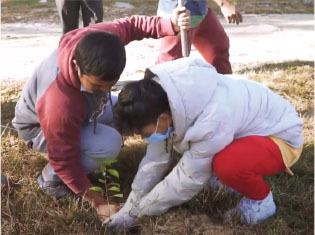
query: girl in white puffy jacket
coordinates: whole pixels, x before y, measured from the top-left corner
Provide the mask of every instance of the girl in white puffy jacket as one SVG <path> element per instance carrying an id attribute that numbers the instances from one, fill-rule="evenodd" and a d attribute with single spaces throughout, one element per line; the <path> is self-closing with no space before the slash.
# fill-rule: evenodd
<path id="1" fill-rule="evenodd" d="M 270 186 L 263 180 L 263 176 L 270 176 L 284 171 L 293 174 L 289 168 L 297 161 L 301 154 L 303 142 L 302 130 L 303 124 L 294 108 L 284 99 L 269 89 L 255 82 L 244 79 L 238 79 L 217 73 L 214 67 L 200 59 L 185 58 L 155 66 L 146 71 L 145 79 L 130 83 L 123 88 L 114 109 L 114 114 L 118 129 L 124 134 L 139 134 L 149 142 L 147 153 L 141 162 L 137 173 L 132 185 L 132 190 L 123 208 L 116 214 L 106 221 L 110 227 L 117 230 L 133 226 L 137 219 L 145 215 L 158 215 L 173 207 L 189 200 L 204 188 L 214 175 L 225 185 L 244 196 L 238 206 L 225 214 L 239 213 L 243 222 L 254 224 L 262 221 L 275 214 L 276 208 Z M 171 148 L 183 154 L 182 158 L 169 174 L 165 176 L 171 160 Z"/>

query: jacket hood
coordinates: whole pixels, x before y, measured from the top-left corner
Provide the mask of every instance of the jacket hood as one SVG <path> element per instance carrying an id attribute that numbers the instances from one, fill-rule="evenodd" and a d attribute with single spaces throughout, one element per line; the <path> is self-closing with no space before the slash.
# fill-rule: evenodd
<path id="1" fill-rule="evenodd" d="M 86 33 L 86 31 L 74 30 L 73 30 L 63 36 L 60 41 L 58 49 L 58 63 L 59 71 L 65 80 L 67 84 L 76 88 L 80 88 L 81 84 L 76 70 L 75 69 L 75 65 L 73 62 L 74 56 L 74 52 L 80 40 Z"/>
<path id="2" fill-rule="evenodd" d="M 215 68 L 200 58 L 183 58 L 157 65 L 150 68 L 149 69 L 158 76 L 153 79 L 160 84 L 167 94 L 171 110 L 176 140 L 179 140 L 183 138 L 188 127 L 189 127 L 194 123 L 196 119 L 208 104 L 216 88 L 220 74 L 218 74 Z"/>

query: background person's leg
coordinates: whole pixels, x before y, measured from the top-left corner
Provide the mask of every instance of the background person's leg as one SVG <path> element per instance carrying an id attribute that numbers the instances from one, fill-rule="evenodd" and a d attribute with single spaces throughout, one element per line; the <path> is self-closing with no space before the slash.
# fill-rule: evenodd
<path id="1" fill-rule="evenodd" d="M 196 29 L 192 42 L 194 46 L 208 63 L 212 64 L 216 68 L 219 73 L 224 74 L 231 74 L 232 70 L 231 65 L 229 61 L 229 39 L 222 26 L 216 16 L 214 12 L 209 8 L 208 13 L 205 18 Z"/>
<path id="2" fill-rule="evenodd" d="M 78 0 L 56 0 L 56 4 L 57 8 L 59 14 L 63 29 L 63 34 L 64 34 L 79 27 L 79 19 L 80 1 Z"/>
<path id="3" fill-rule="evenodd" d="M 82 168 L 86 173 L 90 173 L 100 168 L 100 164 L 93 158 L 103 159 L 110 158 L 115 158 L 118 154 L 120 150 L 121 146 L 121 137 L 117 130 L 109 126 L 104 125 L 99 122 L 96 127 L 97 130 L 95 135 L 93 131 L 94 129 L 94 123 L 90 123 L 81 129 L 80 140 L 81 158 L 80 163 Z"/>
<path id="4" fill-rule="evenodd" d="M 214 156 L 212 166 L 215 173 L 222 183 L 234 189 L 249 199 L 257 200 L 261 200 L 267 197 L 270 192 L 270 186 L 263 180 L 263 176 L 270 176 L 281 172 L 285 170 L 285 166 L 282 157 L 281 153 L 277 145 L 268 137 L 254 136 L 250 136 L 241 138 L 234 141 L 219 153 Z"/>
<path id="5" fill-rule="evenodd" d="M 103 1 L 101 0 L 81 0 L 81 6 L 83 23 L 84 27 L 85 27 L 91 24 L 99 23 L 103 21 Z"/>
<path id="6" fill-rule="evenodd" d="M 65 2 L 65 0 L 55 0 L 57 11 L 59 15 L 60 20 L 63 28 L 64 30 L 62 15 L 62 10 L 64 6 Z"/>

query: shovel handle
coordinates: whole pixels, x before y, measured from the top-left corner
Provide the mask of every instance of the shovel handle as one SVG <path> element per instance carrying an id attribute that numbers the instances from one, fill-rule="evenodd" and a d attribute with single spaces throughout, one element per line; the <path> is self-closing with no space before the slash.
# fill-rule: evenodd
<path id="1" fill-rule="evenodd" d="M 184 57 L 188 57 L 188 48 L 187 31 L 183 29 L 180 29 L 181 42 L 182 52 L 182 56 Z M 180 7 L 184 7 L 184 0 L 178 0 L 178 6 Z"/>

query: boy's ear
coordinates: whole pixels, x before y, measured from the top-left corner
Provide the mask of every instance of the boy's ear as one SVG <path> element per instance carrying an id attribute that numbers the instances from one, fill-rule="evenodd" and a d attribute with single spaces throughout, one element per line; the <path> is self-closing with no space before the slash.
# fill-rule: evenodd
<path id="1" fill-rule="evenodd" d="M 72 61 L 75 65 L 75 70 L 78 71 L 78 67 L 77 62 L 74 58 Z"/>

